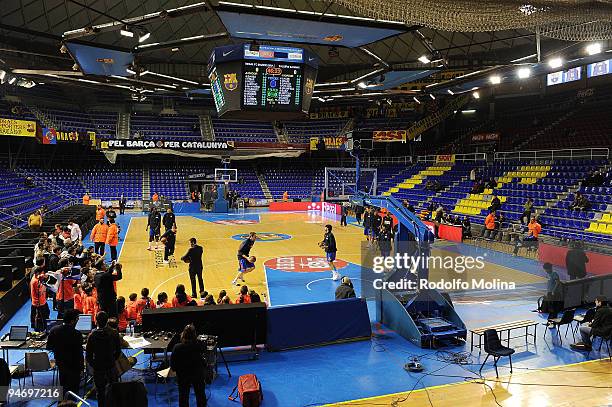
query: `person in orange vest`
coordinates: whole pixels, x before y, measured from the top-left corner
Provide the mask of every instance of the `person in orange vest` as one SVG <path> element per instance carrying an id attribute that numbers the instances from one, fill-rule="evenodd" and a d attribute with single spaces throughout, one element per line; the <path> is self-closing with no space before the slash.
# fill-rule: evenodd
<path id="1" fill-rule="evenodd" d="M 103 217 L 97 220 L 100 222 L 95 225 L 91 233 L 91 239 L 94 243 L 94 252 L 100 255 L 104 255 L 105 251 L 105 245 L 107 237 L 108 231 L 108 226 L 104 223 L 104 219 Z"/>
<path id="2" fill-rule="evenodd" d="M 492 210 L 487 216 L 485 219 L 485 226 L 484 237 L 488 239 L 494 239 L 496 233 L 495 232 L 495 223 L 496 211 Z"/>
<path id="3" fill-rule="evenodd" d="M 157 192 L 155 192 L 152 197 L 152 201 L 155 202 L 157 202 L 159 199 L 159 194 L 158 196 Z"/>
<path id="4" fill-rule="evenodd" d="M 116 261 L 117 259 L 118 232 L 118 227 L 114 219 L 109 219 L 108 224 L 109 224 L 106 239 L 106 244 L 110 246 L 111 261 Z"/>
<path id="5" fill-rule="evenodd" d="M 82 203 L 85 205 L 89 205 L 90 201 L 90 197 L 88 193 L 87 192 L 83 195 L 82 199 Z"/>
<path id="6" fill-rule="evenodd" d="M 70 267 L 66 266 L 67 259 L 59 263 L 64 266 L 60 269 L 59 280 L 59 286 L 56 295 L 58 313 L 57 318 L 62 319 L 65 311 L 69 309 L 74 309 L 74 295 L 75 297 L 74 287 L 75 279 L 68 278 L 70 273 Z"/>
<path id="7" fill-rule="evenodd" d="M 47 276 L 45 272 L 45 262 L 44 258 L 38 258 L 32 272 L 33 276 L 30 282 L 31 306 L 31 312 L 30 316 L 31 322 L 31 327 L 38 332 L 45 332 L 47 320 L 49 318 L 50 312 L 47 302 L 47 288 L 45 284 L 47 280 Z"/>
<path id="8" fill-rule="evenodd" d="M 288 190 L 287 192 L 286 190 L 283 194 L 283 197 L 282 198 L 284 202 L 287 202 L 289 198 Z"/>
<path id="9" fill-rule="evenodd" d="M 517 240 L 513 253 L 513 254 L 517 256 L 519 248 L 523 245 L 529 249 L 531 247 L 537 247 L 537 243 L 539 234 L 541 233 L 542 227 L 539 223 L 535 217 L 532 217 L 528 226 L 528 235 L 523 238 L 523 244 Z"/>
<path id="10" fill-rule="evenodd" d="M 106 216 L 106 212 L 102 206 L 103 205 L 98 205 L 97 207 L 96 216 L 96 220 L 104 220 L 105 216 Z"/>
<path id="11" fill-rule="evenodd" d="M 155 309 L 156 307 L 154 300 L 149 297 L 149 289 L 144 287 L 141 291 L 141 298 L 136 301 L 136 321 L 138 325 L 142 324 L 142 312 L 146 309 Z"/>

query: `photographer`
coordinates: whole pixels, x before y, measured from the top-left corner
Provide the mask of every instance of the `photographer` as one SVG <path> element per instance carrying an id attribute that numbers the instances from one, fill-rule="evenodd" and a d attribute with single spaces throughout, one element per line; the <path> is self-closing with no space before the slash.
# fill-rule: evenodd
<path id="1" fill-rule="evenodd" d="M 188 407 L 190 389 L 193 385 L 197 407 L 205 407 L 207 404 L 205 392 L 205 361 L 201 354 L 201 348 L 197 340 L 197 334 L 194 326 L 191 324 L 186 326 L 181 334 L 180 342 L 174 346 L 171 356 L 170 367 L 176 372 L 179 391 L 179 407 Z"/>
<path id="2" fill-rule="evenodd" d="M 47 287 L 45 284 L 47 280 L 47 276 L 45 272 L 44 259 L 40 258 L 36 260 L 36 265 L 32 271 L 33 276 L 30 283 L 31 305 L 31 326 L 35 331 L 42 332 L 46 330 L 46 322 L 50 314 L 49 307 L 47 303 Z"/>

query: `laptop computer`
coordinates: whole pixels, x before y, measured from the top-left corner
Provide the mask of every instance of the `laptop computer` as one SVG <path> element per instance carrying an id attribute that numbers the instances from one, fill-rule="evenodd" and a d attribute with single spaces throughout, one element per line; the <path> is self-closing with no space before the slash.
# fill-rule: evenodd
<path id="1" fill-rule="evenodd" d="M 80 314 L 79 317 L 78 321 L 75 327 L 76 330 L 80 332 L 84 335 L 88 335 L 91 332 L 93 324 L 92 319 L 92 315 L 88 314 Z"/>
<path id="2" fill-rule="evenodd" d="M 0 342 L 1 347 L 19 347 L 26 343 L 28 332 L 28 326 L 11 326 L 8 339 L 9 340 Z"/>

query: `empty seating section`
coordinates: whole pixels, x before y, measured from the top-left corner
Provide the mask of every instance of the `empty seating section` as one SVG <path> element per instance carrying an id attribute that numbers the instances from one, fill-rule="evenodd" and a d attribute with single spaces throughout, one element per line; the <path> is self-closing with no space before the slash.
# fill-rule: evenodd
<path id="1" fill-rule="evenodd" d="M 252 167 L 248 167 L 239 167 L 237 175 L 238 181 L 237 183 L 230 183 L 229 188 L 238 192 L 241 197 L 259 199 L 265 198 L 264 192 L 263 192 L 255 171 Z"/>
<path id="2" fill-rule="evenodd" d="M 122 193 L 129 200 L 137 200 L 142 199 L 142 170 L 139 168 L 125 169 L 112 166 L 96 166 L 98 167 L 88 168 L 83 170 L 83 179 L 85 187 L 92 197 L 107 200 L 118 200 Z"/>
<path id="3" fill-rule="evenodd" d="M 311 137 L 333 137 L 339 134 L 345 126 L 348 120 L 309 120 L 305 121 L 284 122 L 283 125 L 290 142 L 293 143 L 308 143 Z"/>
<path id="4" fill-rule="evenodd" d="M 278 139 L 274 130 L 270 122 L 263 122 L 240 120 L 234 120 L 212 119 L 216 140 L 221 140 L 247 142 L 278 142 Z"/>
<path id="5" fill-rule="evenodd" d="M 146 138 L 156 138 L 173 141 L 198 140 L 202 139 L 199 126 L 199 120 L 198 116 L 192 115 L 170 115 L 172 116 L 137 113 L 132 113 L 130 121 L 131 134 Z"/>
<path id="6" fill-rule="evenodd" d="M 290 199 L 296 198 L 305 199 L 310 199 L 313 192 L 313 170 L 305 168 L 286 168 L 282 169 L 276 168 L 268 168 L 265 173 L 265 178 L 271 193 L 274 199 L 281 199 L 285 191 L 287 191 Z"/>
<path id="7" fill-rule="evenodd" d="M 0 223 L 6 223 L 11 225 L 24 226 L 29 214 L 46 204 L 50 211 L 58 209 L 69 204 L 69 199 L 62 196 L 41 186 L 36 185 L 31 187 L 25 187 L 25 178 L 6 168 L 8 164 L 4 162 L 0 164 Z"/>
<path id="8" fill-rule="evenodd" d="M 123 193 L 127 200 L 142 200 L 142 168 L 124 168 L 106 163 L 95 164 L 84 168 L 42 168 L 26 162 L 20 166 L 25 174 L 32 175 L 36 180 L 41 179 L 46 187 L 63 194 L 69 194 L 71 198 L 80 199 L 85 192 L 89 192 L 92 198 L 106 200 L 117 200 Z"/>

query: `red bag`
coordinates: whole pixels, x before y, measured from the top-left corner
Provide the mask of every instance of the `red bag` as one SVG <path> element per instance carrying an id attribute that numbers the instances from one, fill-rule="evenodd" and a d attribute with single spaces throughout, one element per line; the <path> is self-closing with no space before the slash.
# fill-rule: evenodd
<path id="1" fill-rule="evenodd" d="M 255 374 L 247 374 L 239 377 L 237 386 L 233 390 L 229 397 L 230 400 L 234 401 L 239 396 L 243 407 L 259 407 L 263 399 L 263 395 L 260 382 Z M 233 397 L 233 393 L 238 389 L 238 395 Z"/>

